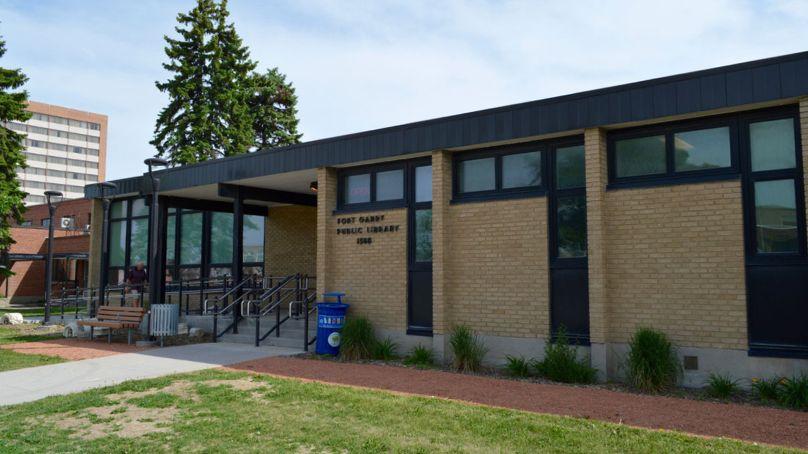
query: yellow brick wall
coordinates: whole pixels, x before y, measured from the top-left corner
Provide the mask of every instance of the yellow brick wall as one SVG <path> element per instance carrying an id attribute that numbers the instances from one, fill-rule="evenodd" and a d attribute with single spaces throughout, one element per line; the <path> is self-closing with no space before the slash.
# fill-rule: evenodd
<path id="1" fill-rule="evenodd" d="M 445 228 L 448 239 L 448 248 L 445 260 L 446 299 L 451 323 L 468 325 L 482 334 L 511 337 L 546 337 L 549 331 L 549 299 L 547 243 L 547 210 L 546 199 L 542 197 L 477 203 L 463 203 L 449 206 Z"/>
<path id="2" fill-rule="evenodd" d="M 407 326 L 407 210 L 403 208 L 390 210 L 377 210 L 358 213 L 336 215 L 332 213 L 336 205 L 336 173 L 331 169 L 321 169 L 318 175 L 318 217 L 317 222 L 318 292 L 333 291 L 342 291 L 347 294 L 346 301 L 351 304 L 351 313 L 367 316 L 376 328 L 405 331 Z M 384 221 L 370 225 L 396 225 L 400 228 L 395 232 L 364 234 L 336 235 L 337 227 L 363 227 L 358 217 L 384 214 Z M 337 219 L 355 217 L 355 224 L 347 226 L 337 224 Z M 370 244 L 356 244 L 359 237 L 371 237 L 374 241 Z"/>
<path id="3" fill-rule="evenodd" d="M 747 343 L 746 303 L 744 273 L 743 225 L 740 181 L 718 182 L 610 191 L 606 193 L 606 225 L 608 253 L 606 257 L 609 329 L 608 342 L 626 342 L 637 327 L 648 326 L 665 331 L 679 346 L 746 349 Z"/>
<path id="4" fill-rule="evenodd" d="M 607 179 L 607 150 L 606 132 L 601 129 L 586 129 L 585 134 L 585 160 L 587 211 L 587 232 L 589 299 L 590 340 L 594 343 L 603 343 L 607 337 L 609 324 L 606 264 L 606 258 L 609 246 L 606 231 L 606 218 L 609 214 L 605 203 Z"/>
<path id="5" fill-rule="evenodd" d="M 433 236 L 433 334 L 446 334 L 450 327 L 450 310 L 447 291 L 447 282 L 448 274 L 445 270 L 445 265 L 449 257 L 449 239 L 450 231 L 447 227 L 449 208 L 452 192 L 451 180 L 452 176 L 452 161 L 451 154 L 446 151 L 439 151 L 432 154 L 433 194 L 433 202 L 432 206 L 433 212 L 432 222 Z"/>
<path id="6" fill-rule="evenodd" d="M 283 276 L 298 273 L 314 276 L 316 272 L 316 208 L 305 206 L 282 206 L 270 208 L 265 225 L 265 274 L 272 276 Z"/>
<path id="7" fill-rule="evenodd" d="M 405 331 L 407 326 L 407 252 L 406 248 L 407 228 L 407 210 L 402 208 L 393 210 L 375 211 L 341 215 L 331 215 L 327 223 L 328 233 L 334 235 L 331 239 L 327 258 L 329 291 L 341 291 L 345 292 L 353 314 L 361 314 L 370 318 L 375 327 Z M 384 221 L 375 225 L 399 225 L 399 231 L 366 235 L 336 235 L 337 218 L 384 215 Z M 359 237 L 372 237 L 372 244 L 356 244 Z"/>

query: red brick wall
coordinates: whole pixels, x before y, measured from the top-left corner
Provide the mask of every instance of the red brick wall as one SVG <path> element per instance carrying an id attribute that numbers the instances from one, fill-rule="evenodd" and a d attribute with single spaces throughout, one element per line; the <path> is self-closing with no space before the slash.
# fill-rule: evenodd
<path id="1" fill-rule="evenodd" d="M 76 199 L 72 200 L 66 200 L 57 204 L 54 219 L 55 226 L 58 230 L 60 224 L 61 217 L 74 216 L 76 229 L 83 229 L 85 225 L 90 224 L 91 200 L 83 199 Z M 41 221 L 48 218 L 48 209 L 47 204 L 29 206 L 23 214 L 23 220 L 31 222 L 31 227 L 41 227 Z"/>
<path id="2" fill-rule="evenodd" d="M 44 261 L 28 261 L 12 262 L 11 270 L 16 274 L 8 279 L 0 278 L 0 295 L 16 300 L 40 299 L 44 295 L 45 279 L 45 270 Z M 47 241 L 48 229 L 39 228 L 12 227 L 11 233 L 16 242 L 10 249 L 11 254 L 45 254 L 47 250 Z M 90 236 L 82 231 L 54 230 L 54 253 L 89 253 Z"/>

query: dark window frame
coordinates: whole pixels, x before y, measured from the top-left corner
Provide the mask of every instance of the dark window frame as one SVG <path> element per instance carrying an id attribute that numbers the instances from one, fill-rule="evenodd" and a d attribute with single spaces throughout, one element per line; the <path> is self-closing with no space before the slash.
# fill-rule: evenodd
<path id="1" fill-rule="evenodd" d="M 783 108 L 758 111 L 742 115 L 740 125 L 744 132 L 741 144 L 743 161 L 741 166 L 744 176 L 742 183 L 744 187 L 744 195 L 748 194 L 752 200 L 744 200 L 745 250 L 746 261 L 749 266 L 762 265 L 804 264 L 808 263 L 808 239 L 806 233 L 805 202 L 802 146 L 800 118 L 798 109 L 794 105 Z M 789 179 L 794 181 L 797 222 L 797 252 L 757 252 L 756 216 L 754 201 L 754 184 L 758 182 Z M 789 118 L 794 121 L 795 158 L 795 168 L 758 171 L 751 171 L 751 135 L 748 127 L 753 123 Z"/>
<path id="2" fill-rule="evenodd" d="M 410 183 L 406 177 L 407 161 L 396 161 L 389 163 L 352 167 L 338 170 L 337 207 L 336 213 L 342 212 L 365 211 L 380 209 L 389 209 L 405 207 L 408 199 L 408 189 Z M 402 199 L 397 199 L 380 201 L 376 201 L 376 187 L 377 173 L 392 170 L 401 170 L 404 175 L 402 182 Z M 364 174 L 370 174 L 370 201 L 357 203 L 345 203 L 346 178 L 350 176 L 361 175 Z"/>
<path id="3" fill-rule="evenodd" d="M 737 114 L 725 115 L 680 121 L 656 125 L 617 130 L 609 133 L 607 139 L 608 189 L 627 187 L 634 187 L 651 186 L 737 178 L 740 172 L 739 143 L 740 130 L 739 125 L 741 116 Z M 702 169 L 675 171 L 675 147 L 674 134 L 717 128 L 728 127 L 730 137 L 730 166 L 710 169 Z M 621 177 L 617 176 L 617 162 L 616 142 L 620 140 L 649 137 L 663 135 L 665 139 L 665 172 L 656 174 Z"/>
<path id="4" fill-rule="evenodd" d="M 548 151 L 558 140 L 549 140 L 521 144 L 491 147 L 457 153 L 453 155 L 452 164 L 452 203 L 459 203 L 471 201 L 480 201 L 513 198 L 545 196 L 547 192 Z M 503 176 L 502 157 L 536 151 L 540 152 L 540 185 L 510 188 L 502 188 Z M 491 190 L 468 192 L 460 192 L 459 167 L 461 162 L 486 158 L 495 158 L 495 188 Z M 571 138 L 559 139 L 568 140 Z"/>
<path id="5" fill-rule="evenodd" d="M 113 200 L 112 203 L 121 202 L 126 201 L 126 208 L 124 216 L 118 217 L 113 217 L 113 211 L 110 206 L 109 215 L 110 226 L 114 221 L 124 222 L 125 241 L 124 242 L 124 266 L 112 265 L 107 265 L 108 275 L 108 279 L 111 279 L 117 271 L 123 271 L 124 275 L 124 283 L 129 269 L 133 266 L 130 262 L 131 258 L 131 246 L 132 220 L 149 219 L 149 214 L 144 215 L 132 216 L 133 202 L 138 199 L 143 199 L 149 213 L 151 210 L 150 196 L 132 196 L 131 197 L 121 198 Z M 108 243 L 107 252 L 107 263 L 109 263 L 109 255 L 111 252 L 112 242 L 112 235 L 110 234 L 107 239 Z M 147 233 L 147 252 L 151 246 L 151 235 Z M 151 229 L 150 223 L 147 223 L 147 228 Z M 119 284 L 110 282 L 110 286 Z"/>
<path id="6" fill-rule="evenodd" d="M 569 138 L 571 139 L 554 142 L 548 149 L 548 170 L 552 174 L 548 176 L 548 218 L 549 260 L 551 268 L 561 268 L 586 266 L 588 262 L 588 220 L 585 226 L 587 236 L 585 245 L 586 255 L 579 257 L 559 257 L 558 252 L 558 215 L 557 211 L 559 198 L 568 197 L 578 197 L 583 196 L 586 203 L 586 180 L 582 186 L 567 188 L 558 188 L 556 171 L 557 161 L 557 149 L 578 146 L 585 146 L 583 138 Z"/>

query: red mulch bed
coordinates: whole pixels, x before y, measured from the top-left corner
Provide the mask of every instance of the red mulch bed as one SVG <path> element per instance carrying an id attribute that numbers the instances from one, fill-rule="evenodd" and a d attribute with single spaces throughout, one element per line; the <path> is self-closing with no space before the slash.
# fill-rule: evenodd
<path id="1" fill-rule="evenodd" d="M 58 339 L 43 341 L 19 343 L 0 345 L 0 348 L 12 350 L 19 353 L 28 354 L 36 354 L 60 357 L 67 360 L 79 360 L 109 356 L 117 354 L 136 352 L 144 350 L 151 347 L 138 347 L 119 342 L 107 343 L 106 337 L 91 341 L 87 339 Z"/>
<path id="2" fill-rule="evenodd" d="M 367 364 L 358 364 L 284 357 L 272 357 L 231 365 L 231 369 L 246 370 L 278 376 L 436 397 L 528 411 L 594 419 L 646 428 L 672 430 L 707 436 L 717 436 L 808 449 L 808 413 L 748 405 L 719 403 L 658 396 L 641 395 L 595 388 L 535 383 L 459 374 L 449 372 Z"/>

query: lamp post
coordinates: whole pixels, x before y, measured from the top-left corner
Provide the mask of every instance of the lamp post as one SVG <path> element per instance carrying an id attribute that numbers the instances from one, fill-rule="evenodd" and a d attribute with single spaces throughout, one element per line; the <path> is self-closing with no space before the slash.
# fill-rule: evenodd
<path id="1" fill-rule="evenodd" d="M 53 243 L 54 229 L 54 224 L 53 219 L 56 209 L 56 205 L 64 195 L 60 191 L 49 191 L 44 192 L 48 207 L 49 220 L 48 231 L 48 239 L 45 281 L 46 281 L 45 296 L 45 309 L 44 313 L 43 324 L 48 324 L 50 320 L 50 307 L 52 280 Z"/>
<path id="2" fill-rule="evenodd" d="M 108 242 L 109 228 L 109 211 L 111 202 L 107 196 L 106 190 L 114 191 L 118 188 L 114 183 L 108 182 L 99 183 L 101 194 L 103 212 L 102 216 L 101 249 L 101 261 L 100 280 L 99 284 L 100 290 L 98 298 L 98 307 L 105 305 L 105 293 L 108 280 L 108 262 L 109 246 Z M 91 307 L 90 316 L 94 317 L 96 313 L 95 307 Z"/>
<path id="3" fill-rule="evenodd" d="M 163 277 L 158 274 L 160 258 L 161 245 L 159 244 L 160 236 L 158 230 L 158 220 L 159 216 L 158 203 L 159 188 L 160 180 L 153 174 L 153 167 L 165 167 L 169 164 L 167 160 L 155 157 L 146 159 L 144 162 L 148 167 L 148 174 L 150 178 L 152 187 L 152 192 L 149 233 L 151 241 L 149 243 L 150 250 L 149 257 L 149 304 L 160 304 L 160 298 L 161 280 Z"/>

